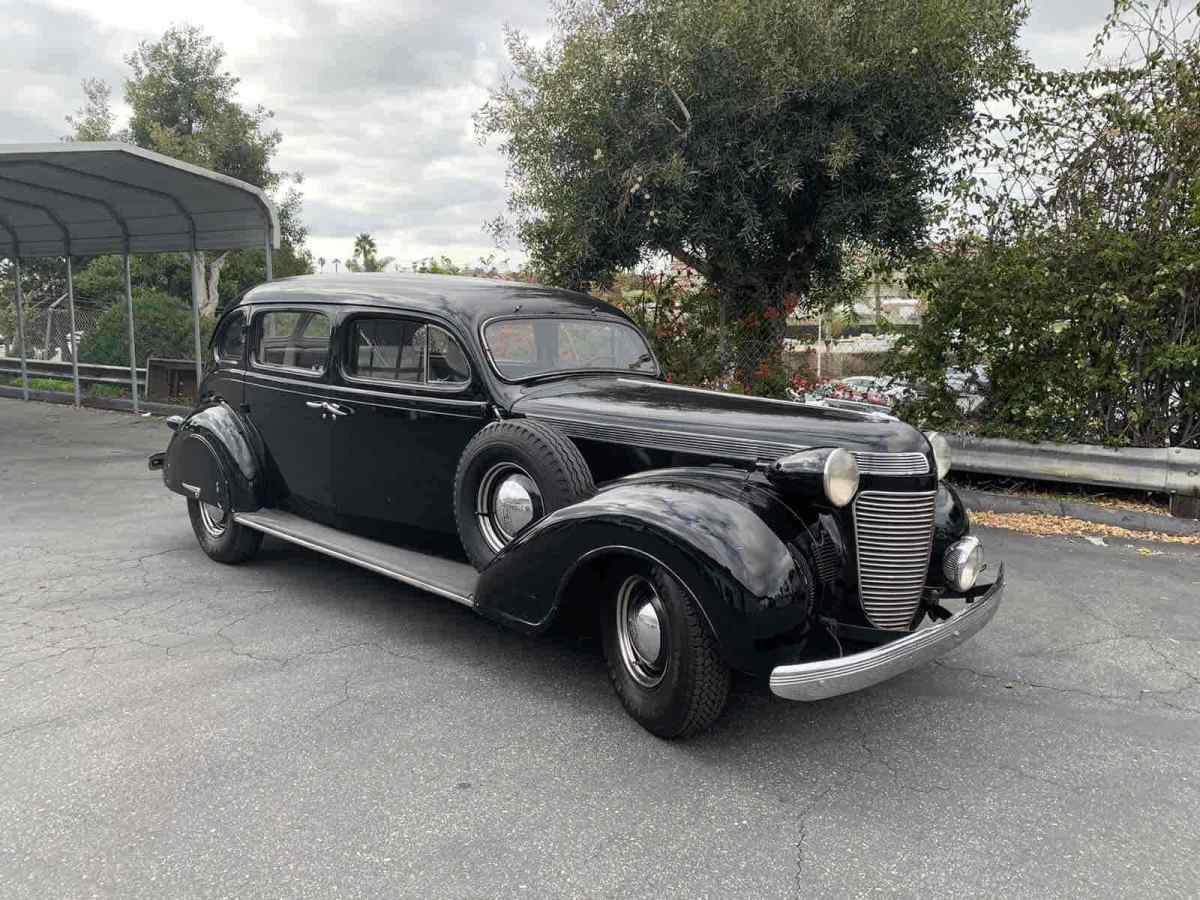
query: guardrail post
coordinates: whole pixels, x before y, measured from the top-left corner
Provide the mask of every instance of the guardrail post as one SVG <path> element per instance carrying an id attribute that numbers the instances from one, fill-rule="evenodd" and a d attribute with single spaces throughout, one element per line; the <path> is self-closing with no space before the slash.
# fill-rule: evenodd
<path id="1" fill-rule="evenodd" d="M 135 414 L 139 412 L 139 398 L 137 376 L 135 340 L 134 311 L 131 284 L 131 262 L 128 251 L 124 255 L 124 275 L 128 320 L 128 325 L 130 369 L 130 380 L 133 409 Z"/>
<path id="2" fill-rule="evenodd" d="M 15 300 L 17 319 L 17 332 L 23 391 L 23 400 L 29 401 L 29 380 L 26 359 L 26 352 L 24 322 L 23 297 L 20 260 L 19 255 L 14 258 L 15 292 Z"/>
<path id="3" fill-rule="evenodd" d="M 81 406 L 81 395 L 78 366 L 78 340 L 76 326 L 76 320 L 73 281 L 73 267 L 69 246 L 66 258 L 66 265 L 68 288 L 69 325 L 70 329 L 69 342 L 72 368 L 74 399 L 74 404 L 77 409 Z"/>

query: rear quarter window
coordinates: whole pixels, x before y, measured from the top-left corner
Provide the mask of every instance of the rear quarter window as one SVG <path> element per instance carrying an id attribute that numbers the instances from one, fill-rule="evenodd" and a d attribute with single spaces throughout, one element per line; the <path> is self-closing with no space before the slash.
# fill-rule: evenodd
<path id="1" fill-rule="evenodd" d="M 321 312 L 305 311 L 269 311 L 261 315 L 257 345 L 255 349 L 255 362 L 260 365 L 303 372 L 309 374 L 322 374 L 327 366 L 330 338 L 330 319 Z"/>
<path id="2" fill-rule="evenodd" d="M 218 363 L 233 364 L 238 364 L 242 362 L 245 344 L 245 312 L 238 311 L 229 315 L 222 323 L 213 341 L 214 357 Z"/>

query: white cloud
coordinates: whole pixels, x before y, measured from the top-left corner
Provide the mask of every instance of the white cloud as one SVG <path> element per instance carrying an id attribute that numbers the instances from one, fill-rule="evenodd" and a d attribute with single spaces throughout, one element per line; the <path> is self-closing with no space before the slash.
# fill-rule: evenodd
<path id="1" fill-rule="evenodd" d="M 305 173 L 306 213 L 314 256 L 345 258 L 355 232 L 372 231 L 382 252 L 406 264 L 417 258 L 443 252 L 463 262 L 494 251 L 481 225 L 504 209 L 504 166 L 494 146 L 479 147 L 472 133 L 471 118 L 506 65 L 500 28 L 508 21 L 544 40 L 549 5 L 543 0 L 517 4 L 503 0 L 404 0 L 398 3 L 261 0 L 207 0 L 203 5 L 179 0 L 51 0 L 0 0 L 0 85 L 0 141 L 56 140 L 67 130 L 63 117 L 81 105 L 80 79 L 95 75 L 111 82 L 118 97 L 126 68 L 122 59 L 142 40 L 154 39 L 173 23 L 198 22 L 227 49 L 229 69 L 242 78 L 241 99 L 273 109 L 284 138 L 278 165 Z M 1021 41 L 1039 65 L 1053 67 L 1080 65 L 1112 0 L 1036 2 Z"/>

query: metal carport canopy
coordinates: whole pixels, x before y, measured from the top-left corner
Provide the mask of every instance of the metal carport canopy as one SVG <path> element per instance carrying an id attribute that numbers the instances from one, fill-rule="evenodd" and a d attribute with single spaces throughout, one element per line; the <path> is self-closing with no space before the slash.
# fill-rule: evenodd
<path id="1" fill-rule="evenodd" d="M 29 400 L 20 259 L 35 257 L 65 257 L 66 264 L 75 406 L 80 404 L 72 257 L 123 254 L 129 334 L 131 390 L 135 412 L 138 408 L 134 315 L 129 258 L 131 254 L 180 251 L 191 253 L 193 328 L 197 392 L 203 375 L 199 315 L 203 276 L 199 250 L 264 249 L 267 281 L 272 280 L 272 250 L 280 247 L 279 217 L 273 204 L 261 189 L 240 180 L 128 144 L 113 142 L 0 144 L 0 256 L 15 260 L 17 329 L 24 398 Z"/>
<path id="2" fill-rule="evenodd" d="M 229 249 L 279 247 L 279 223 L 276 208 L 262 190 L 250 184 L 137 147 L 121 143 L 64 142 L 36 144 L 0 144 L 0 257 L 45 257 Z"/>

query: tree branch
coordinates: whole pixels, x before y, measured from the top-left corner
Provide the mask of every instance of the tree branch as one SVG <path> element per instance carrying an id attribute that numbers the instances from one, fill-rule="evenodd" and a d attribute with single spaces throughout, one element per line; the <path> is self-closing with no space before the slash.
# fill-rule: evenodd
<path id="1" fill-rule="evenodd" d="M 671 95 L 679 108 L 679 112 L 683 114 L 683 119 L 686 125 L 691 128 L 691 113 L 688 112 L 688 107 L 684 106 L 684 103 L 669 83 L 666 90 L 671 91 Z"/>
<path id="2" fill-rule="evenodd" d="M 681 247 L 674 247 L 671 252 L 672 257 L 696 271 L 707 278 L 711 279 L 713 270 L 712 266 L 705 260 L 686 250 Z"/>

